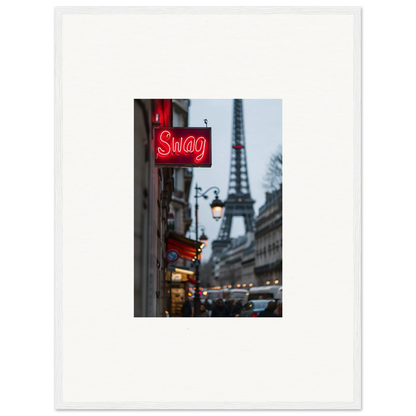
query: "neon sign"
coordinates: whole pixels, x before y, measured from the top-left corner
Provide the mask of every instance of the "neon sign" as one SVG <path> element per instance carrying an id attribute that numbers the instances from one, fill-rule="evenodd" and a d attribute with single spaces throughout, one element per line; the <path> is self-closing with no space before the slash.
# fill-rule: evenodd
<path id="1" fill-rule="evenodd" d="M 161 127 L 154 129 L 154 140 L 155 164 L 168 167 L 211 167 L 211 128 L 183 128 Z"/>

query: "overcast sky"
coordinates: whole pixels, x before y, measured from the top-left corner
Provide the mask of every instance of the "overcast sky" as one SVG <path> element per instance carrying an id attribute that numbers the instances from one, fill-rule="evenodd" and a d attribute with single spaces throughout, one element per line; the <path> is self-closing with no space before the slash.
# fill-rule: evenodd
<path id="1" fill-rule="evenodd" d="M 259 209 L 265 202 L 265 191 L 262 185 L 270 154 L 276 150 L 282 143 L 282 100 L 272 100 L 268 99 L 260 100 L 247 99 L 243 101 L 247 161 L 251 195 L 256 202 L 254 206 L 256 216 Z M 189 111 L 189 127 L 205 127 L 203 120 L 208 118 L 208 127 L 212 127 L 212 168 L 194 168 L 193 174 L 192 190 L 190 200 L 193 210 L 195 205 L 194 190 L 196 182 L 204 191 L 212 186 L 220 187 L 220 199 L 224 202 L 228 194 L 232 132 L 233 100 L 229 99 L 213 100 L 192 99 Z M 209 239 L 208 247 L 203 249 L 203 262 L 207 261 L 211 255 L 211 242 L 217 238 L 221 222 L 213 219 L 211 213 L 210 204 L 214 198 L 214 194 L 211 189 L 208 200 L 199 199 L 199 223 L 205 226 L 205 232 Z M 235 237 L 245 234 L 245 229 L 243 219 L 239 217 L 233 219 L 231 237 Z M 189 237 L 195 238 L 194 231 Z M 196 226 L 193 220 L 192 229 Z"/>

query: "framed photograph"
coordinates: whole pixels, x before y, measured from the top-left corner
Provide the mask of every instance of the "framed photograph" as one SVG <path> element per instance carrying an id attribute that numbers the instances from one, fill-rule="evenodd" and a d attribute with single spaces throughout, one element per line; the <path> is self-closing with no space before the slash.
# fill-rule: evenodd
<path id="1" fill-rule="evenodd" d="M 361 409 L 361 9 L 353 7 L 172 7 L 58 7 L 55 13 L 55 213 L 55 407 L 59 409 Z"/>

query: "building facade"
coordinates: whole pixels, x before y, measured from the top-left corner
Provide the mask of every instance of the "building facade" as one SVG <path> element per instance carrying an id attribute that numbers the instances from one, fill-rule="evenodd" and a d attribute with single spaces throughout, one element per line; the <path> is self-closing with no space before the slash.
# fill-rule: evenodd
<path id="1" fill-rule="evenodd" d="M 191 206 L 189 202 L 190 193 L 193 175 L 193 168 L 180 168 L 178 169 L 173 169 L 174 189 L 170 205 L 169 226 L 170 230 L 182 235 L 186 235 L 192 223 Z M 172 127 L 188 127 L 188 115 L 190 103 L 190 100 L 184 99 L 176 99 L 172 101 Z"/>
<path id="2" fill-rule="evenodd" d="M 220 286 L 223 288 L 248 288 L 249 284 L 254 282 L 255 250 L 255 241 L 254 232 L 249 232 L 243 236 L 231 240 L 230 245 L 224 249 L 216 257 L 216 261 L 214 265 L 213 279 L 211 281 L 211 286 Z"/>
<path id="3" fill-rule="evenodd" d="M 260 209 L 255 221 L 255 231 L 231 240 L 228 246 L 212 257 L 211 279 L 209 283 L 209 287 L 234 288 L 248 289 L 254 287 L 273 285 L 283 285 L 282 270 L 282 189 L 266 194 L 266 202 Z"/>
<path id="4" fill-rule="evenodd" d="M 134 103 L 134 317 L 164 316 L 168 302 L 168 295 L 165 288 L 166 248 L 166 237 L 168 229 L 168 218 L 169 208 L 174 190 L 173 168 L 156 168 L 154 160 L 153 127 L 160 126 L 171 126 L 172 120 L 172 100 L 162 100 L 136 99 Z"/>
<path id="5" fill-rule="evenodd" d="M 256 250 L 255 239 L 253 239 L 248 247 L 244 249 L 242 259 L 242 273 L 241 288 L 248 289 L 256 283 L 254 270 L 255 264 L 255 256 Z"/>
<path id="6" fill-rule="evenodd" d="M 266 193 L 266 202 L 259 210 L 259 214 L 256 220 L 255 245 L 256 249 L 255 264 L 254 272 L 256 277 L 256 286 L 274 285 L 275 284 L 283 285 L 282 274 L 282 188 L 271 193 Z"/>
<path id="7" fill-rule="evenodd" d="M 190 259 L 181 254 L 179 259 L 173 264 L 168 262 L 166 256 L 168 250 L 176 244 L 195 251 L 196 242 L 185 237 L 192 223 L 191 207 L 189 200 L 193 174 L 192 169 L 187 168 L 155 167 L 153 129 L 157 127 L 187 127 L 190 101 L 185 99 L 175 100 L 157 99 L 153 100 L 137 99 L 134 103 L 134 317 L 157 317 L 172 314 L 172 310 L 180 308 L 180 303 L 185 300 L 188 285 L 194 273 L 190 268 Z M 179 301 L 173 305 L 172 301 L 173 297 Z"/>
<path id="8" fill-rule="evenodd" d="M 191 227 L 192 221 L 191 205 L 189 201 L 191 187 L 193 176 L 193 168 L 173 168 L 174 184 L 174 189 L 170 205 L 169 220 L 169 231 L 182 236 L 185 236 Z M 193 276 L 194 272 L 190 270 L 191 261 L 184 258 L 179 258 L 172 269 L 188 270 L 192 275 L 174 272 L 167 273 L 166 278 L 166 283 L 168 295 L 170 299 L 168 309 L 170 316 L 180 316 L 183 304 L 188 297 L 189 287 L 188 278 Z M 172 102 L 172 127 L 188 127 L 190 100 L 184 99 L 174 99 Z"/>

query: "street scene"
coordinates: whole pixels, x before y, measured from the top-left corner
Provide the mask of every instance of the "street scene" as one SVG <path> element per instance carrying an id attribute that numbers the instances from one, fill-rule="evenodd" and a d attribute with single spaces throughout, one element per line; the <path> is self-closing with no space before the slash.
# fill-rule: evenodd
<path id="1" fill-rule="evenodd" d="M 282 234 L 282 100 L 228 99 L 134 99 L 134 317 L 241 317 L 283 317 Z"/>

